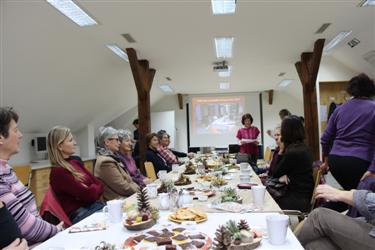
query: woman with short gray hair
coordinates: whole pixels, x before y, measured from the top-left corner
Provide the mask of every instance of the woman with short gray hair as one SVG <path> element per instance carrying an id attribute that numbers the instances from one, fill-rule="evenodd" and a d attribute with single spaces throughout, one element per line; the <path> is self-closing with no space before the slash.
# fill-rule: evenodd
<path id="1" fill-rule="evenodd" d="M 100 132 L 97 139 L 97 157 L 94 171 L 94 175 L 100 179 L 104 185 L 104 190 L 103 197 L 106 201 L 119 198 L 128 197 L 135 193 L 140 187 L 133 181 L 131 177 L 124 168 L 120 160 L 116 155 L 120 148 L 120 144 L 117 130 L 111 127 L 103 127 L 105 128 L 100 128 Z"/>
<path id="2" fill-rule="evenodd" d="M 152 182 L 150 179 L 141 174 L 141 173 L 137 167 L 135 162 L 132 156 L 133 145 L 132 142 L 132 135 L 130 131 L 121 129 L 119 130 L 118 131 L 118 135 L 120 143 L 120 148 L 116 155 L 120 160 L 123 165 L 125 171 L 127 171 L 130 175 L 135 183 L 136 183 L 141 187 L 143 187 L 148 184 Z"/>

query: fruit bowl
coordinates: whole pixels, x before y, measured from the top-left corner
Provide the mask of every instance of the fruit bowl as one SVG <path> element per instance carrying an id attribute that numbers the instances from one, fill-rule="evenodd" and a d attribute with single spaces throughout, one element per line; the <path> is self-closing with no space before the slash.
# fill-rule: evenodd
<path id="1" fill-rule="evenodd" d="M 128 230 L 135 231 L 147 229 L 151 227 L 156 224 L 156 221 L 154 219 L 150 219 L 146 221 L 137 222 L 130 224 L 126 223 L 126 221 L 123 222 L 124 227 L 128 229 Z"/>

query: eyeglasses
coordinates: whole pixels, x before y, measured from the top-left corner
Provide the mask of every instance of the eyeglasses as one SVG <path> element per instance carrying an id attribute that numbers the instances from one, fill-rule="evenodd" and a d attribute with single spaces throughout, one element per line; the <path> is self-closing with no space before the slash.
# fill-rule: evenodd
<path id="1" fill-rule="evenodd" d="M 114 140 L 119 141 L 119 138 L 109 138 L 106 140 Z"/>

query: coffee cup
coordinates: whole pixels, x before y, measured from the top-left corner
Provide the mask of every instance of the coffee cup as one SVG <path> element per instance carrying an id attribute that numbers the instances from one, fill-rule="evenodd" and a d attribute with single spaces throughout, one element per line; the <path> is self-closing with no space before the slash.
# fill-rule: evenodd
<path id="1" fill-rule="evenodd" d="M 169 194 L 167 193 L 159 193 L 158 196 L 159 204 L 159 208 L 162 210 L 168 210 L 170 205 Z"/>
<path id="2" fill-rule="evenodd" d="M 252 189 L 253 199 L 254 203 L 256 207 L 260 209 L 264 207 L 263 206 L 265 194 L 266 187 L 262 185 L 258 185 L 256 186 L 252 186 L 251 191 Z"/>
<path id="3" fill-rule="evenodd" d="M 241 162 L 243 163 L 240 163 L 240 168 L 241 172 L 242 170 L 249 169 L 250 166 L 249 163 L 245 162 Z"/>
<path id="4" fill-rule="evenodd" d="M 157 197 L 157 184 L 153 183 L 148 184 L 146 185 L 148 196 L 151 199 L 153 199 Z"/>
<path id="5" fill-rule="evenodd" d="M 250 177 L 251 176 L 247 175 L 240 174 L 240 182 L 241 184 L 245 184 L 250 183 Z"/>
<path id="6" fill-rule="evenodd" d="M 107 214 L 108 218 L 109 216 L 109 221 L 112 223 L 117 223 L 122 221 L 122 217 L 123 215 L 122 210 L 123 200 L 112 200 L 108 201 L 106 206 L 103 209 L 103 213 Z"/>
<path id="7" fill-rule="evenodd" d="M 288 215 L 284 215 L 278 214 L 280 215 L 270 215 L 266 217 L 267 227 L 268 234 L 270 243 L 274 245 L 281 245 L 285 242 L 289 219 Z"/>

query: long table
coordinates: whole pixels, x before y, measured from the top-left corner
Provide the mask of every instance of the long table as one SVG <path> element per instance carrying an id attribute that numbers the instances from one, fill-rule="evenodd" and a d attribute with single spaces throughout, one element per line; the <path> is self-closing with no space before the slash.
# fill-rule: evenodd
<path id="1" fill-rule="evenodd" d="M 77 226 L 89 225 L 95 223 L 104 223 L 108 226 L 106 230 L 101 231 L 78 233 L 70 233 L 66 230 L 58 234 L 35 248 L 36 249 L 47 249 L 51 250 L 64 249 L 94 249 L 102 240 L 116 245 L 117 249 L 121 249 L 123 243 L 128 237 L 135 233 L 124 228 L 121 223 L 111 224 L 105 214 L 101 213 L 95 213 L 77 224 Z M 196 230 L 207 233 L 213 240 L 215 231 L 219 225 L 223 225 L 227 221 L 231 219 L 234 220 L 246 219 L 251 227 L 259 229 L 261 231 L 266 232 L 266 216 L 270 214 L 281 213 L 281 209 L 268 193 L 266 193 L 263 209 L 259 210 L 254 210 L 249 213 L 233 213 L 223 212 L 213 209 L 208 206 L 213 200 L 218 198 L 214 196 L 205 202 L 193 201 L 193 206 L 202 210 L 208 213 L 208 220 L 202 223 L 196 225 Z M 266 236 L 262 241 L 261 245 L 256 249 L 304 249 L 288 227 L 287 240 L 283 245 L 279 246 L 270 245 Z M 168 211 L 160 211 L 160 218 L 158 222 L 154 227 L 156 228 L 171 227 L 176 227 L 175 223 L 168 221 L 168 215 L 172 212 Z M 239 194 L 243 199 L 243 204 L 252 204 L 252 199 L 251 190 L 239 190 Z M 235 187 L 239 182 L 239 171 L 231 173 L 232 179 L 228 181 L 228 186 Z M 190 176 L 192 184 L 177 188 L 200 187 L 196 175 Z M 169 173 L 168 178 L 176 180 L 184 168 L 180 168 L 178 173 Z M 124 200 L 127 204 L 136 204 L 136 194 Z M 256 174 L 252 173 L 251 181 L 260 184 L 262 183 Z M 151 204 L 158 207 L 158 199 L 152 199 Z M 156 183 L 160 183 L 157 179 Z"/>

